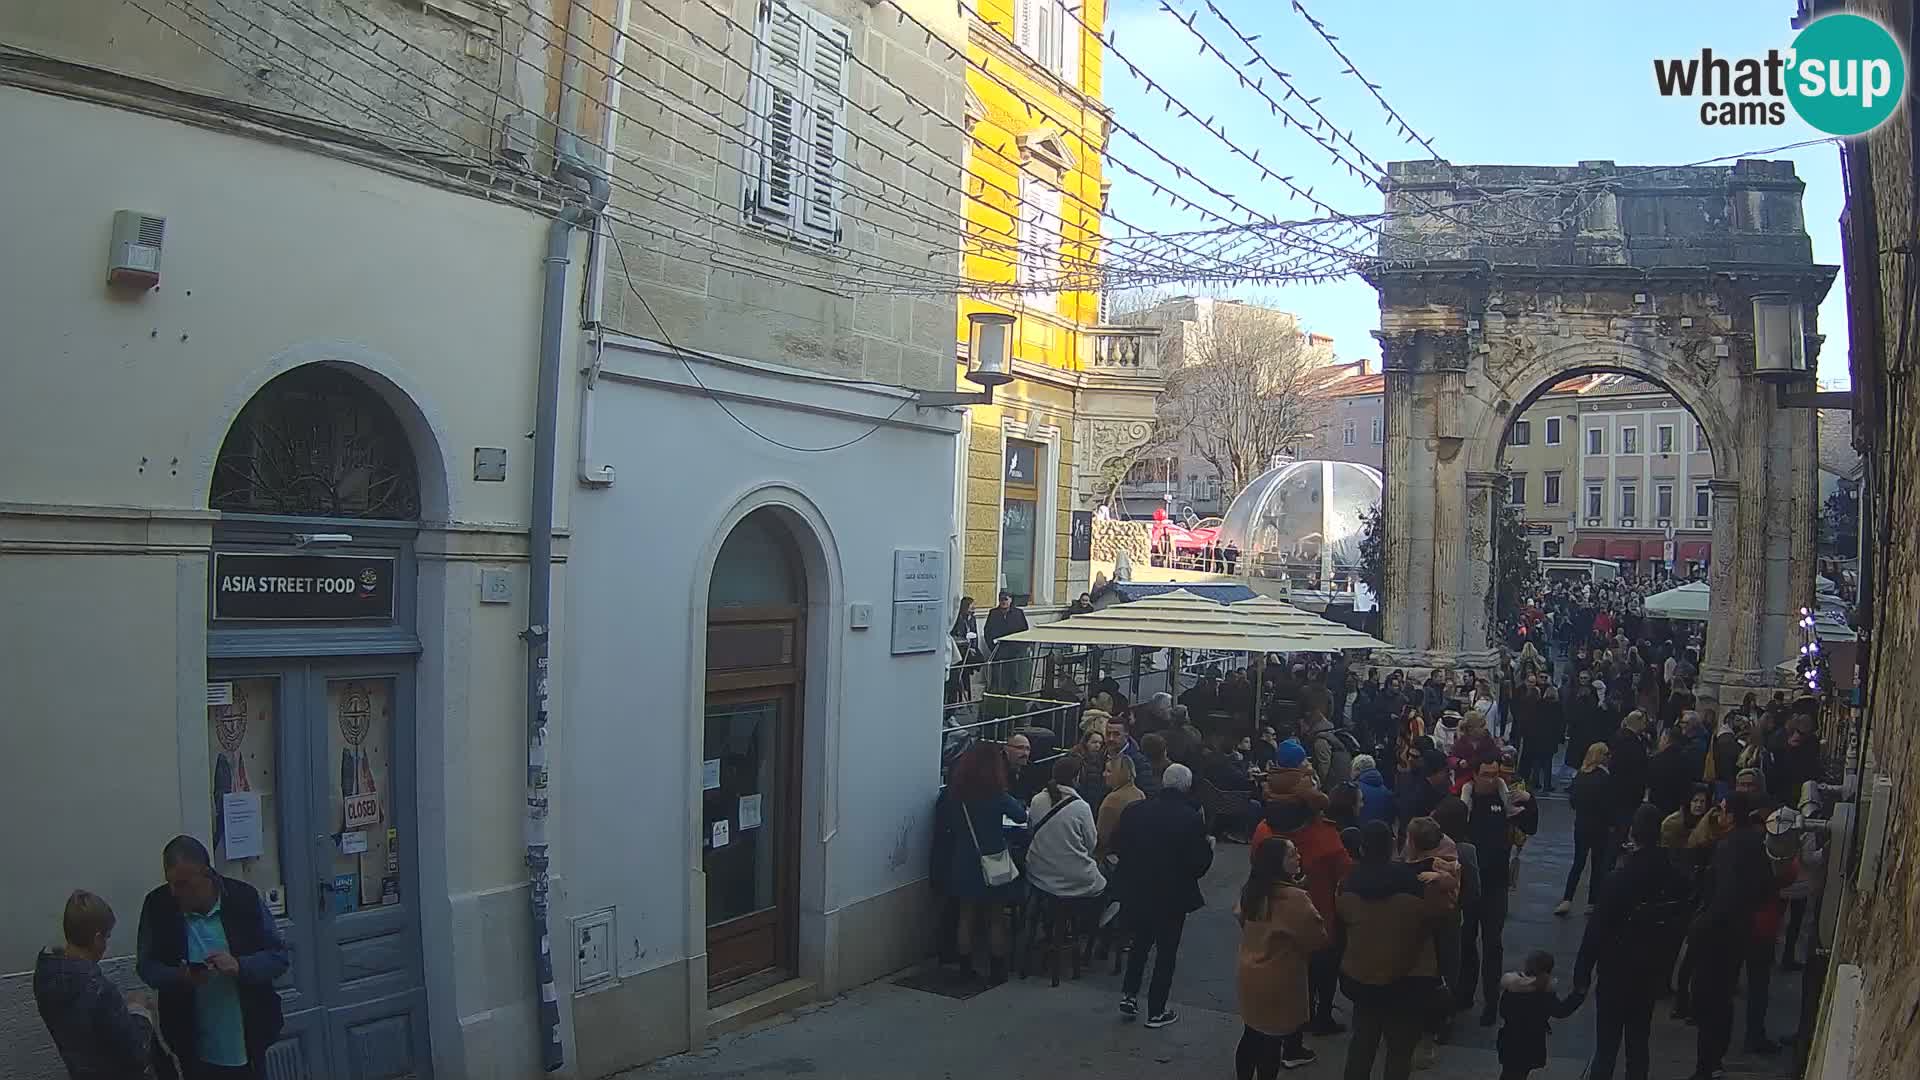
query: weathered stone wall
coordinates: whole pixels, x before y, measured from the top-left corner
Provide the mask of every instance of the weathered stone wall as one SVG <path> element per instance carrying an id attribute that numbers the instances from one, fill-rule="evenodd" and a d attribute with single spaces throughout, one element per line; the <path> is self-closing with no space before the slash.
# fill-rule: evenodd
<path id="1" fill-rule="evenodd" d="M 1855 334 L 1851 376 L 1856 398 L 1855 433 L 1867 461 L 1874 504 L 1873 521 L 1862 523 L 1878 544 L 1868 676 L 1869 747 L 1875 770 L 1891 779 L 1891 815 L 1876 877 L 1858 889 L 1835 959 L 1863 968 L 1864 983 L 1852 1075 L 1863 1080 L 1912 1076 L 1920 1057 L 1920 877 L 1920 691 L 1920 625 L 1913 615 L 1920 605 L 1920 486 L 1912 480 L 1920 465 L 1920 397 L 1912 380 L 1920 322 L 1914 310 L 1915 239 L 1914 104 L 1911 95 L 1904 110 L 1862 143 L 1871 175 L 1871 191 L 1850 190 L 1852 213 L 1872 212 L 1874 225 L 1862 243 L 1849 244 L 1849 288 L 1869 287 L 1878 302 L 1870 309 L 1850 305 L 1866 332 Z M 1912 4 L 1890 0 L 1864 0 L 1851 6 L 1884 21 L 1900 40 L 1911 40 Z"/>

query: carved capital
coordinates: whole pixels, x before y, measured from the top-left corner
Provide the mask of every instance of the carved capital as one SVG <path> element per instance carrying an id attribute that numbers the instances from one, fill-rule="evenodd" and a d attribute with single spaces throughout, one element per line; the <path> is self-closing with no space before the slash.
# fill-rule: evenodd
<path id="1" fill-rule="evenodd" d="M 1721 499 L 1726 498 L 1730 499 L 1738 496 L 1741 486 L 1739 480 L 1714 478 L 1707 481 L 1712 497 L 1716 502 Z"/>
<path id="2" fill-rule="evenodd" d="M 1382 348 L 1383 370 L 1416 373 L 1467 370 L 1469 354 L 1469 334 L 1465 329 L 1412 329 L 1393 332 L 1380 332 L 1375 335 Z"/>
<path id="3" fill-rule="evenodd" d="M 1466 485 L 1470 493 L 1481 492 L 1504 491 L 1508 482 L 1507 473 L 1475 470 L 1469 470 L 1466 474 Z"/>

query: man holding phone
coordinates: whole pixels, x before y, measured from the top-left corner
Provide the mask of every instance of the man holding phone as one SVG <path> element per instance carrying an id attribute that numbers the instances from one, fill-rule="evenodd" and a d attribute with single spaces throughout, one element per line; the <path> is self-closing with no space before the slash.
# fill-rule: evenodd
<path id="1" fill-rule="evenodd" d="M 158 992 L 160 1030 L 190 1080 L 259 1080 L 267 1050 L 279 1036 L 283 1021 L 280 1001 L 273 984 L 291 964 L 287 947 L 258 892 L 245 882 L 222 877 L 211 866 L 208 851 L 198 840 L 182 834 L 163 848 L 164 885 L 151 891 L 143 904 L 138 933 L 137 958 L 140 977 Z"/>

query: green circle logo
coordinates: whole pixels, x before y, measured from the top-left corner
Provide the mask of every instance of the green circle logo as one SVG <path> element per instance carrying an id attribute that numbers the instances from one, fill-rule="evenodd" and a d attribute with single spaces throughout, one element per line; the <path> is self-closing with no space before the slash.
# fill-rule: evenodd
<path id="1" fill-rule="evenodd" d="M 1794 110 L 1810 125 L 1829 134 L 1845 136 L 1864 134 L 1879 126 L 1896 111 L 1906 92 L 1906 61 L 1896 40 L 1885 28 L 1870 18 L 1853 14 L 1833 14 L 1811 23 L 1795 38 L 1787 91 Z"/>

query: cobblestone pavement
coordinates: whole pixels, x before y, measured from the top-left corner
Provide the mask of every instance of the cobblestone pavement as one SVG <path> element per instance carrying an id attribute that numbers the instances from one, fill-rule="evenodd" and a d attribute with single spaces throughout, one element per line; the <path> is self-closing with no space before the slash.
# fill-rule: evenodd
<path id="1" fill-rule="evenodd" d="M 1045 978 L 1016 979 L 963 1002 L 881 981 L 777 1019 L 758 1029 L 722 1038 L 702 1051 L 667 1059 L 627 1077 L 681 1077 L 705 1080 L 964 1078 L 1052 1080 L 1079 1075 L 1114 1080 L 1178 1080 L 1232 1076 L 1232 1054 L 1241 1029 L 1234 1001 L 1234 956 L 1238 938 L 1230 907 L 1247 868 L 1245 848 L 1223 844 L 1205 884 L 1207 907 L 1189 920 L 1172 994 L 1179 1023 L 1156 1031 L 1118 1021 L 1118 980 L 1102 970 L 1052 989 Z M 1544 799 L 1541 832 L 1527 847 L 1505 939 L 1510 968 L 1527 949 L 1544 948 L 1556 954 L 1562 983 L 1569 981 L 1583 923 L 1580 906 L 1569 919 L 1552 916 L 1571 857 L 1570 814 L 1563 800 Z M 1491 1080 L 1499 1075 L 1492 1028 L 1480 1028 L 1471 1014 L 1462 1015 L 1453 1044 L 1439 1048 L 1436 1064 L 1415 1073 L 1424 1080 Z M 1550 1066 L 1533 1074 L 1536 1080 L 1577 1080 L 1594 1045 L 1592 1001 L 1555 1027 Z M 1681 1080 L 1692 1071 L 1693 1029 L 1670 1019 L 1662 1002 L 1654 1027 L 1654 1080 Z M 1772 987 L 1770 1032 L 1779 1038 L 1793 1030 L 1798 1010 L 1798 978 L 1778 974 Z M 1320 1062 L 1285 1075 L 1306 1080 L 1341 1076 L 1345 1038 L 1312 1039 Z M 1791 1055 L 1769 1058 L 1734 1058 L 1728 1065 L 1736 1078 L 1785 1076 Z"/>

